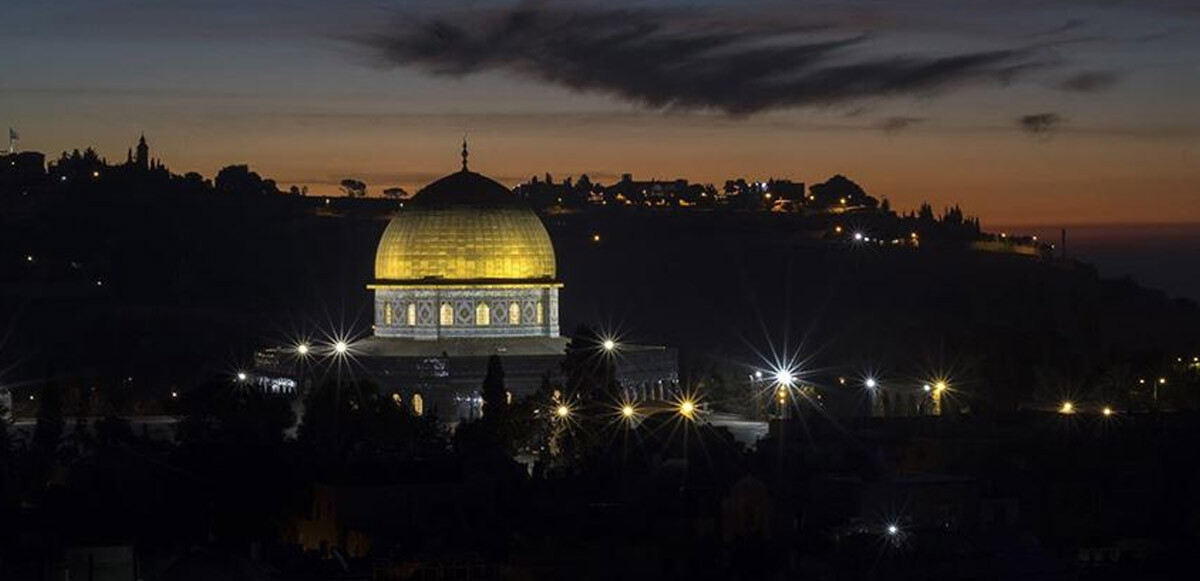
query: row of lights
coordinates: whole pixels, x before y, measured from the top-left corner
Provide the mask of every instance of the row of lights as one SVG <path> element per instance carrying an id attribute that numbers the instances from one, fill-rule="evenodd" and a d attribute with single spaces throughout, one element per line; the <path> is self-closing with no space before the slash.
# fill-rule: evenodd
<path id="1" fill-rule="evenodd" d="M 345 340 L 337 340 L 327 344 L 327 354 L 332 355 L 339 358 L 348 355 L 351 349 L 350 343 Z M 306 342 L 299 342 L 293 348 L 296 355 L 302 358 L 306 358 L 314 352 L 314 347 Z M 235 375 L 237 382 L 246 382 L 249 378 L 249 374 L 243 370 L 239 370 Z"/>
<path id="2" fill-rule="evenodd" d="M 674 412 L 688 420 L 694 420 L 699 410 L 698 404 L 693 400 L 688 397 L 677 402 L 672 408 Z M 634 403 L 622 403 L 619 409 L 619 413 L 624 420 L 631 421 L 643 415 L 643 413 Z M 561 419 L 569 419 L 576 413 L 572 406 L 564 402 L 559 402 L 554 410 L 555 415 Z"/>

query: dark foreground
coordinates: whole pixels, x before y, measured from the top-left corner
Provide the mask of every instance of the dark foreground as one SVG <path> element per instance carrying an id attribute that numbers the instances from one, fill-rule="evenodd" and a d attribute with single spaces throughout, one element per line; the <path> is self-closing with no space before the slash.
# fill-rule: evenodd
<path id="1" fill-rule="evenodd" d="M 309 415 L 295 440 L 276 430 L 290 420 L 275 402 L 248 395 L 196 404 L 181 421 L 176 444 L 141 437 L 115 418 L 65 431 L 56 447 L 47 447 L 48 425 L 5 460 L 3 517 L 0 521 L 0 575 L 5 580 L 80 579 L 390 579 L 1183 579 L 1199 546 L 1200 417 L 1194 414 L 1072 415 L 1037 413 L 827 421 L 810 408 L 801 419 L 772 423 L 769 435 L 750 451 L 723 430 L 663 409 L 634 425 L 582 417 L 562 423 L 470 424 L 450 438 L 433 423 L 379 403 L 364 387 L 341 417 Z M 543 456 L 528 467 L 515 462 L 506 439 L 516 425 Z M 328 432 L 330 420 L 344 422 L 337 437 Z"/>

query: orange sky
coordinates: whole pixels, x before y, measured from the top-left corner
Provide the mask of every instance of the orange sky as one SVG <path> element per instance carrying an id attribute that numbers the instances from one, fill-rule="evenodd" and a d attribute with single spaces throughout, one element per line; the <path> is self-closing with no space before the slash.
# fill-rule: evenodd
<path id="1" fill-rule="evenodd" d="M 639 178 L 685 178 L 698 182 L 779 177 L 813 183 L 842 172 L 901 211 L 928 201 L 936 207 L 958 204 L 987 224 L 1174 223 L 1200 219 L 1200 25 L 1196 15 L 1166 1 L 1100 4 L 1079 0 L 997 6 L 973 0 L 917 0 L 894 12 L 874 4 L 869 12 L 833 1 L 753 2 L 717 16 L 740 18 L 745 27 L 804 17 L 867 40 L 860 53 L 883 57 L 1001 49 L 1036 52 L 1042 64 L 1006 83 L 953 83 L 933 90 L 774 106 L 739 117 L 708 109 L 646 108 L 628 86 L 581 88 L 557 84 L 543 62 L 512 55 L 458 76 L 432 75 L 418 64 L 387 63 L 346 29 L 390 33 L 391 12 L 373 2 L 301 0 L 287 6 L 256 2 L 173 3 L 154 7 L 115 0 L 112 6 L 70 1 L 13 6 L 7 33 L 0 41 L 0 120 L 21 132 L 20 147 L 49 153 L 90 145 L 117 161 L 144 130 L 154 151 L 174 172 L 198 171 L 211 178 L 221 166 L 242 162 L 283 185 L 306 184 L 312 193 L 332 193 L 341 178 L 363 179 L 374 193 L 396 184 L 411 190 L 457 168 L 459 139 L 470 134 L 472 167 L 510 185 L 547 171 L 559 178 L 586 173 L 602 184 L 627 171 Z M 633 1 L 581 3 L 564 0 L 549 4 L 591 15 L 610 6 L 651 8 L 678 20 L 705 10 Z M 470 2 L 448 2 L 402 12 L 403 22 L 420 21 L 466 5 L 469 15 L 482 11 Z M 1063 90 L 1063 79 L 1083 72 L 1113 78 L 1101 89 Z M 1017 123 L 1022 116 L 1051 113 L 1062 120 L 1049 131 L 1035 135 Z M 896 117 L 914 120 L 899 132 L 879 128 Z M 700 3 L 718 11 L 725 3 L 713 0 Z"/>

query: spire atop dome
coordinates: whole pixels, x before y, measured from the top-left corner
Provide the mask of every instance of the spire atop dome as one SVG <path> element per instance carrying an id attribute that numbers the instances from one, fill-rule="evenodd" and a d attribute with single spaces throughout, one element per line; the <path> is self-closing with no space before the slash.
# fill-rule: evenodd
<path id="1" fill-rule="evenodd" d="M 464 134 L 462 145 L 462 150 L 461 154 L 462 160 L 462 171 L 468 171 L 468 153 L 467 140 Z"/>

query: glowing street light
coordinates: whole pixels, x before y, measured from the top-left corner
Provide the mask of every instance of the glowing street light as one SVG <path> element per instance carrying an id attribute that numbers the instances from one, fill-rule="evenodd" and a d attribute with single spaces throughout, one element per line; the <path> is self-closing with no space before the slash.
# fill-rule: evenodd
<path id="1" fill-rule="evenodd" d="M 333 348 L 335 354 L 340 355 L 344 355 L 349 351 L 349 346 L 347 342 L 343 340 L 339 340 L 334 343 Z"/>
<path id="2" fill-rule="evenodd" d="M 923 391 L 927 392 L 931 392 L 933 388 L 930 384 L 927 383 L 922 386 Z"/>
<path id="3" fill-rule="evenodd" d="M 308 355 L 310 351 L 310 346 L 306 343 L 302 342 L 297 344 L 295 348 L 297 354 L 303 357 Z"/>
<path id="4" fill-rule="evenodd" d="M 792 387 L 796 380 L 796 376 L 791 370 L 785 369 L 779 369 L 774 374 L 774 378 L 776 382 L 785 387 Z"/>
<path id="5" fill-rule="evenodd" d="M 240 371 L 236 373 L 236 377 L 239 382 L 243 382 L 247 380 L 248 379 L 248 375 L 245 371 Z"/>
<path id="6" fill-rule="evenodd" d="M 898 526 L 894 524 L 888 524 L 886 528 L 886 533 L 890 536 L 896 536 L 901 532 Z"/>
<path id="7" fill-rule="evenodd" d="M 570 416 L 571 412 L 570 407 L 565 404 L 559 404 L 556 409 L 555 412 L 557 416 L 564 419 Z"/>
<path id="8" fill-rule="evenodd" d="M 863 241 L 865 237 L 861 232 L 857 232 L 855 233 L 854 233 L 853 237 L 855 241 Z"/>
<path id="9" fill-rule="evenodd" d="M 636 410 L 634 406 L 630 404 L 626 404 L 622 406 L 621 411 L 622 416 L 626 419 L 632 419 L 636 414 Z"/>
<path id="10" fill-rule="evenodd" d="M 613 339 L 606 339 L 602 341 L 602 346 L 605 351 L 611 352 L 615 349 L 617 345 Z"/>
<path id="11" fill-rule="evenodd" d="M 681 401 L 678 407 L 679 414 L 688 419 L 693 419 L 696 411 L 696 407 L 693 401 L 685 399 L 686 400 Z"/>
<path id="12" fill-rule="evenodd" d="M 1066 415 L 1075 414 L 1075 408 L 1074 404 L 1070 401 L 1063 401 L 1058 410 L 1060 414 Z"/>
<path id="13" fill-rule="evenodd" d="M 1104 406 L 1102 410 L 1102 415 L 1106 417 L 1110 417 L 1111 416 L 1115 413 L 1112 407 L 1108 406 Z"/>
<path id="14" fill-rule="evenodd" d="M 948 389 L 948 385 L 945 381 L 939 380 L 934 384 L 934 388 L 936 392 L 943 392 Z"/>
<path id="15" fill-rule="evenodd" d="M 878 385 L 876 380 L 872 377 L 868 377 L 864 382 L 865 387 L 869 389 L 875 389 Z"/>

